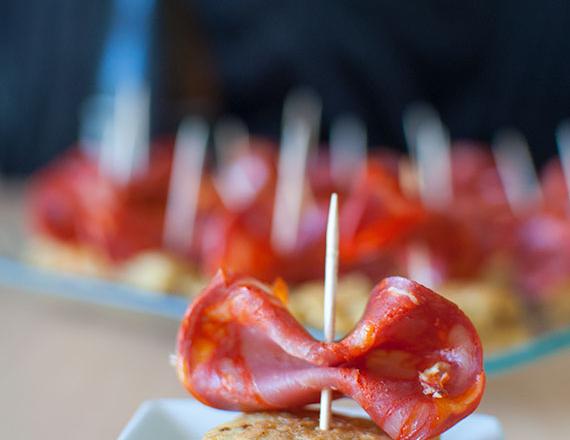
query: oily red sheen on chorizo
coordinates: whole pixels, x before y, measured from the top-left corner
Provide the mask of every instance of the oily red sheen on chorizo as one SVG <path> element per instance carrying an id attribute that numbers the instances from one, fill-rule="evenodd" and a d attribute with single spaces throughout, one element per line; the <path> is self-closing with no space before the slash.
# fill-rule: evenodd
<path id="1" fill-rule="evenodd" d="M 472 324 L 458 307 L 424 286 L 400 277 L 387 278 L 374 288 L 364 315 L 350 334 L 340 341 L 329 343 L 316 340 L 293 318 L 285 307 L 286 287 L 278 282 L 271 288 L 253 279 L 228 275 L 220 271 L 187 311 L 178 334 L 178 375 L 188 391 L 205 404 L 221 409 L 251 411 L 286 409 L 318 402 L 322 387 L 330 387 L 340 395 L 349 396 L 361 405 L 379 427 L 395 439 L 404 440 L 433 438 L 475 410 L 482 396 L 485 381 L 480 340 Z"/>

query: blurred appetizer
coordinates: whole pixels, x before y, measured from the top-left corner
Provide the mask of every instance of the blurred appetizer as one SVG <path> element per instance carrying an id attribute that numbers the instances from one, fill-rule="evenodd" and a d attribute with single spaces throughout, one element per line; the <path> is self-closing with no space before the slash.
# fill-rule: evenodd
<path id="1" fill-rule="evenodd" d="M 516 280 L 519 291 L 523 294 L 531 307 L 540 313 L 541 325 L 550 328 L 560 328 L 570 324 L 570 221 L 544 213 L 533 216 L 521 224 L 518 231 Z"/>
<path id="2" fill-rule="evenodd" d="M 538 313 L 541 320 L 540 325 L 547 328 L 560 328 L 570 325 L 570 198 L 567 179 L 560 161 L 556 159 L 547 164 L 541 175 L 542 207 L 529 215 L 521 221 L 516 231 L 516 271 L 516 286 L 529 304 Z"/>
<path id="3" fill-rule="evenodd" d="M 165 141 L 152 149 L 149 170 L 137 172 L 129 182 L 121 183 L 102 172 L 96 160 L 78 150 L 73 150 L 36 175 L 29 188 L 30 214 L 33 237 L 27 256 L 32 261 L 43 266 L 91 276 L 98 276 L 119 281 L 132 282 L 150 290 L 184 292 L 185 286 L 183 281 L 188 274 L 196 274 L 196 259 L 197 249 L 189 249 L 178 255 L 163 250 L 163 230 L 172 159 L 172 146 Z M 200 218 L 199 223 L 203 224 L 217 197 L 211 185 L 205 184 L 200 197 Z"/>
<path id="4" fill-rule="evenodd" d="M 478 330 L 486 348 L 491 351 L 515 345 L 527 339 L 530 335 L 523 302 L 510 277 L 512 272 L 517 220 L 509 207 L 490 153 L 475 145 L 462 144 L 452 151 L 454 203 L 444 209 L 427 209 L 412 195 L 405 196 L 402 177 L 399 188 L 389 173 L 377 167 L 375 175 L 369 170 L 365 178 L 369 180 L 369 185 L 355 186 L 360 189 L 343 204 L 341 214 L 341 272 L 351 271 L 339 280 L 336 315 L 338 333 L 344 334 L 353 328 L 366 304 L 373 279 L 396 273 L 420 280 L 440 290 L 444 296 L 457 303 L 472 320 Z M 294 315 L 302 322 L 313 327 L 322 328 L 322 282 L 311 281 L 292 288 L 290 307 Z M 368 204 L 357 205 L 359 200 L 368 200 Z M 362 214 L 368 212 L 368 218 Z"/>
<path id="5" fill-rule="evenodd" d="M 191 229 L 191 239 L 165 238 L 165 231 L 180 215 L 171 213 L 173 168 L 180 164 L 171 141 L 157 142 L 150 151 L 147 169 L 136 170 L 128 181 L 116 180 L 101 170 L 98 161 L 76 148 L 37 174 L 31 184 L 29 201 L 32 235 L 29 258 L 39 265 L 124 282 L 151 290 L 196 295 L 218 267 L 268 283 L 281 276 L 291 287 L 290 311 L 305 325 L 318 328 L 323 324 L 320 310 L 323 268 L 313 262 L 323 260 L 328 194 L 338 192 L 340 203 L 339 293 L 337 311 L 338 330 L 341 335 L 353 328 L 367 302 L 372 282 L 392 274 L 410 277 L 436 289 L 460 306 L 475 324 L 487 349 L 493 350 L 516 344 L 531 336 L 529 316 L 540 314 L 540 328 L 560 327 L 570 323 L 570 244 L 570 202 L 563 166 L 555 160 L 545 168 L 541 181 L 542 203 L 518 209 L 509 198 L 496 157 L 484 146 L 466 142 L 458 143 L 449 151 L 449 193 L 439 205 L 426 198 L 413 164 L 384 149 L 357 157 L 339 155 L 339 146 L 305 152 L 307 159 L 293 175 L 283 174 L 282 153 L 273 142 L 242 136 L 235 148 L 223 150 L 224 159 L 200 167 L 199 188 L 194 195 L 176 197 L 179 206 L 194 205 L 191 227 L 179 220 L 178 236 Z M 285 203 L 295 205 L 289 210 L 277 209 L 284 185 L 298 179 Z M 422 266 L 420 277 L 414 267 Z"/>

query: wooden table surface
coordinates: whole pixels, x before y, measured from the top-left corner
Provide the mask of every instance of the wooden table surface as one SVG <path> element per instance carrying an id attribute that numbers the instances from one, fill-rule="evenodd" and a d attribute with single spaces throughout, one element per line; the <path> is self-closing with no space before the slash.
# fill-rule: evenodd
<path id="1" fill-rule="evenodd" d="M 0 286 L 0 346 L 1 350 L 0 399 L 0 439 L 114 439 L 144 399 L 185 396 L 168 361 L 169 354 L 173 352 L 177 323 L 170 320 L 22 292 Z M 570 439 L 570 350 L 502 376 L 490 379 L 481 411 L 496 415 L 504 425 L 508 439 Z"/>

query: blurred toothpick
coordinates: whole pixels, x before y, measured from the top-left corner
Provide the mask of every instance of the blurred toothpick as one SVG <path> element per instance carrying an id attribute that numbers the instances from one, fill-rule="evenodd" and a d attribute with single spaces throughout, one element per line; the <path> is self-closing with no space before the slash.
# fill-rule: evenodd
<path id="1" fill-rule="evenodd" d="M 171 173 L 170 183 L 164 227 L 163 240 L 166 248 L 176 251 L 183 252 L 189 248 L 192 243 L 197 212 L 206 150 L 208 139 L 208 125 L 203 119 L 196 117 L 188 117 L 181 124 L 177 134 Z"/>
<path id="2" fill-rule="evenodd" d="M 493 151 L 498 171 L 505 190 L 508 201 L 514 214 L 518 215 L 522 215 L 529 209 L 539 204 L 542 198 L 542 193 L 535 166 L 534 165 L 527 141 L 521 133 L 513 129 L 506 129 L 497 133 L 493 141 Z"/>
<path id="3" fill-rule="evenodd" d="M 330 135 L 330 164 L 332 177 L 336 184 L 340 186 L 345 186 L 354 180 L 355 176 L 359 176 L 362 171 L 366 166 L 367 158 L 367 136 L 366 129 L 362 121 L 356 115 L 348 114 L 339 117 L 333 122 Z"/>
<path id="4" fill-rule="evenodd" d="M 271 242 L 274 248 L 281 252 L 291 251 L 296 245 L 304 194 L 306 189 L 306 166 L 309 150 L 317 141 L 319 132 L 321 112 L 321 102 L 317 95 L 311 90 L 299 89 L 290 94 L 285 101 L 283 117 L 283 131 L 278 166 L 278 171 L 271 232 Z"/>
<path id="5" fill-rule="evenodd" d="M 433 107 L 425 103 L 417 103 L 409 107 L 404 114 L 404 131 L 409 149 L 411 163 L 416 169 L 420 196 L 424 205 L 432 209 L 444 209 L 451 204 L 453 197 L 451 151 L 449 135 L 438 114 Z"/>

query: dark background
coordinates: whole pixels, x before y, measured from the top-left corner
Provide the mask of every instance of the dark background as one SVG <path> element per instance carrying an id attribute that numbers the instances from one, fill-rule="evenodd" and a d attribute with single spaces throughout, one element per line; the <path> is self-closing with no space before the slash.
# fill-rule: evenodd
<path id="1" fill-rule="evenodd" d="M 564 0 L 480 1 L 417 0 L 397 1 L 375 0 L 320 0 L 308 1 L 246 0 L 161 0 L 155 4 L 149 41 L 150 65 L 147 73 L 153 92 L 153 134 L 171 133 L 182 115 L 190 110 L 204 114 L 212 120 L 228 112 L 242 117 L 253 132 L 278 138 L 283 97 L 296 85 L 311 85 L 323 98 L 323 138 L 335 116 L 350 110 L 360 115 L 367 123 L 371 144 L 404 147 L 401 123 L 402 110 L 413 101 L 426 100 L 438 108 L 453 137 L 489 140 L 499 127 L 514 126 L 526 134 L 538 165 L 555 153 L 554 131 L 557 124 L 570 113 L 570 2 Z M 3 0 L 0 17 L 0 166 L 4 174 L 29 173 L 77 140 L 79 103 L 97 89 L 97 73 L 114 12 L 114 1 L 40 0 Z"/>

